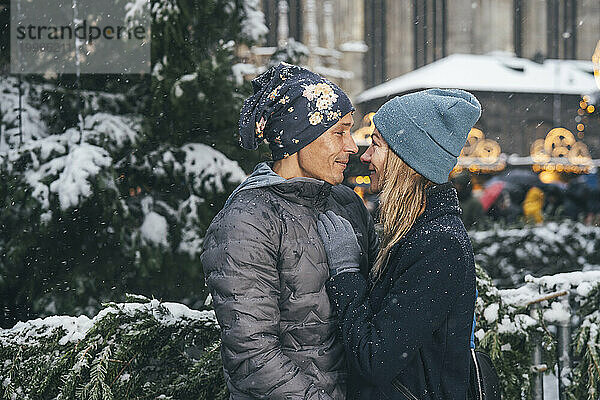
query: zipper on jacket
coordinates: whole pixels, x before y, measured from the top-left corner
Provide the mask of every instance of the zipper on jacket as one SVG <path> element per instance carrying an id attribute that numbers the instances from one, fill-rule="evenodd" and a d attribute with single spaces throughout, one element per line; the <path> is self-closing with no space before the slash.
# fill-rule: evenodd
<path id="1" fill-rule="evenodd" d="M 409 391 L 403 384 L 401 384 L 397 377 L 392 381 L 392 385 L 401 393 L 410 400 L 419 400 L 416 396 Z"/>
<path id="2" fill-rule="evenodd" d="M 483 393 L 481 385 L 480 369 L 478 363 L 476 355 L 474 349 L 471 349 L 471 354 L 474 362 L 476 374 L 477 386 L 478 388 L 477 399 L 482 400 L 483 400 Z"/>

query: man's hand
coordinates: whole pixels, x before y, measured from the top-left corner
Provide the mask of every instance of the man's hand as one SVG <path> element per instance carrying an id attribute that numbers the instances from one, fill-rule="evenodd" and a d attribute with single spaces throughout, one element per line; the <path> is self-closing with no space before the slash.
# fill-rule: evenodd
<path id="1" fill-rule="evenodd" d="M 328 211 L 324 214 L 320 214 L 317 223 L 318 232 L 323 242 L 328 261 L 330 273 L 331 277 L 344 272 L 359 272 L 359 266 L 361 253 L 361 249 L 352 226 L 350 222 L 342 217 L 337 215 L 332 211 Z"/>

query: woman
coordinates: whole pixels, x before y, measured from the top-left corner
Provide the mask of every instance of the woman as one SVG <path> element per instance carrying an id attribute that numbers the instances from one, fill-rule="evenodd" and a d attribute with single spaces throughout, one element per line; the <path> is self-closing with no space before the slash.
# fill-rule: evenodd
<path id="1" fill-rule="evenodd" d="M 461 219 L 457 195 L 448 178 L 466 141 L 467 134 L 480 116 L 481 108 L 476 98 L 465 91 L 433 89 L 394 98 L 383 105 L 373 118 L 376 129 L 372 136 L 372 144 L 360 159 L 369 164 L 372 191 L 380 192 L 380 221 L 383 227 L 383 235 L 378 256 L 368 278 L 363 277 L 357 269 L 360 252 L 356 237 L 349 222 L 330 211 L 319 216 L 318 228 L 328 259 L 331 277 L 326 286 L 333 306 L 337 311 L 341 333 L 350 365 L 349 399 L 466 399 L 469 372 L 469 348 L 475 300 L 475 278 L 473 254 L 470 242 Z"/>

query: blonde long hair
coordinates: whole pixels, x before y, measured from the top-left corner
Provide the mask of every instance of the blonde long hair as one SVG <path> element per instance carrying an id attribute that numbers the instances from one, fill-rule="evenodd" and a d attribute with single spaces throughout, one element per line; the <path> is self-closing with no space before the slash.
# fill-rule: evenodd
<path id="1" fill-rule="evenodd" d="M 371 275 L 373 282 L 377 281 L 382 275 L 385 270 L 392 247 L 404 237 L 425 209 L 426 203 L 426 189 L 434 184 L 414 170 L 392 151 L 388 149 L 384 170 L 382 175 L 383 186 L 380 196 L 379 219 L 383 229 L 382 239 L 378 255 L 371 271 Z"/>

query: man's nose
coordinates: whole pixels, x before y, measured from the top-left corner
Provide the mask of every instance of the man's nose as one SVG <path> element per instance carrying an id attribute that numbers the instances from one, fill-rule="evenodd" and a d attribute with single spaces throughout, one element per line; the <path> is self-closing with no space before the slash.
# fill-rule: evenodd
<path id="1" fill-rule="evenodd" d="M 348 135 L 346 140 L 345 143 L 345 151 L 351 153 L 351 154 L 355 154 L 358 153 L 358 148 L 351 134 L 349 135 Z"/>

